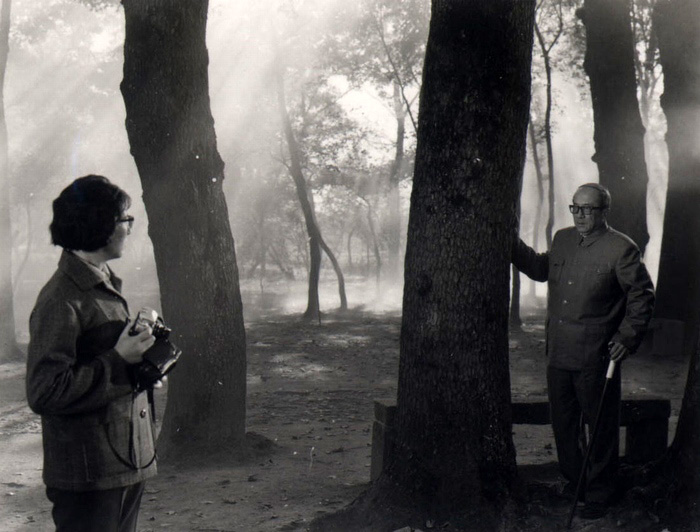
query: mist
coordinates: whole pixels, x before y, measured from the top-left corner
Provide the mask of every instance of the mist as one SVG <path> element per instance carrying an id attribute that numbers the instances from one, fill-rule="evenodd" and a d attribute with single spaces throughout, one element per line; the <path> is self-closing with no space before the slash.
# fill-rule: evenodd
<path id="1" fill-rule="evenodd" d="M 302 215 L 289 171 L 273 79 L 276 72 L 283 71 L 288 108 L 304 149 L 306 175 L 321 232 L 339 261 L 346 277 L 349 305 L 379 312 L 397 312 L 401 309 L 403 252 L 408 214 L 415 133 L 410 119 L 417 118 L 420 71 L 405 79 L 403 99 L 409 102 L 412 115 L 406 117 L 404 154 L 399 182 L 401 238 L 398 268 L 391 270 L 388 242 L 388 176 L 395 154 L 397 121 L 391 82 L 369 72 L 362 80 L 358 58 L 342 52 L 353 45 L 352 32 L 363 26 L 363 10 L 338 1 L 212 0 L 209 8 L 208 35 L 210 96 L 220 154 L 226 164 L 224 186 L 236 248 L 246 320 L 276 313 L 302 313 L 307 297 L 308 245 Z M 5 85 L 5 103 L 9 140 L 14 300 L 18 341 L 28 341 L 27 320 L 38 291 L 55 269 L 61 250 L 50 244 L 51 202 L 72 179 L 89 173 L 103 174 L 130 194 L 135 224 L 124 257 L 111 266 L 124 280 L 124 292 L 133 313 L 142 305 L 160 308 L 157 279 L 139 178 L 130 151 L 124 125 L 125 111 L 119 88 L 122 76 L 124 21 L 119 5 L 57 0 L 13 0 L 9 57 Z M 598 179 L 593 154 L 593 114 L 582 65 L 560 65 L 554 76 L 553 142 L 555 175 L 554 231 L 571 224 L 568 205 L 577 185 Z M 663 116 L 658 105 L 659 83 L 647 132 L 647 163 L 649 171 L 648 221 L 651 238 L 644 261 L 655 279 L 658 265 L 667 171 Z M 544 251 L 545 203 L 539 228 L 534 226 L 539 189 L 529 146 L 523 181 L 521 228 L 522 239 Z M 328 312 L 339 305 L 337 286 L 329 260 L 323 259 L 320 292 L 321 311 Z M 542 75 L 536 48 L 533 53 L 533 112 L 541 115 Z M 524 289 L 524 304 L 536 305 L 547 287 Z M 387 10 L 386 40 L 400 42 Z M 419 51 L 427 36 L 427 16 L 417 34 L 423 43 L 411 43 Z M 556 51 L 565 58 L 572 43 L 562 43 Z M 422 14 L 430 11 L 426 0 Z"/>

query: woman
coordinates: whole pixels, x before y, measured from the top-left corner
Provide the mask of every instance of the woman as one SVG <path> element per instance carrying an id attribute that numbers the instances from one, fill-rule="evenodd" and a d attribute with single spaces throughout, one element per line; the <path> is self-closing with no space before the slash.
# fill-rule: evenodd
<path id="1" fill-rule="evenodd" d="M 120 257 L 134 220 L 127 212 L 131 202 L 127 194 L 103 176 L 89 175 L 75 180 L 53 201 L 52 243 L 63 248 L 57 270 L 41 291 L 31 315 L 26 384 L 28 402 L 33 411 L 41 415 L 44 456 L 43 478 L 47 488 L 47 496 L 53 504 L 52 516 L 58 532 L 118 532 L 135 531 L 144 481 L 156 474 L 154 434 L 146 392 L 136 392 L 132 372 L 154 340 L 150 328 L 129 336 L 129 309 L 120 292 L 121 283 L 106 263 Z"/>

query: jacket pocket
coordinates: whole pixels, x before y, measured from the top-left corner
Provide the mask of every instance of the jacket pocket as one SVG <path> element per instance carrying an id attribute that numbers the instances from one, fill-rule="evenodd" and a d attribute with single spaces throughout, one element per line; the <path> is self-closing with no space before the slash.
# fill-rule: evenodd
<path id="1" fill-rule="evenodd" d="M 550 261 L 549 270 L 548 282 L 552 284 L 559 284 L 562 274 L 563 269 L 565 262 L 563 259 L 555 259 Z"/>

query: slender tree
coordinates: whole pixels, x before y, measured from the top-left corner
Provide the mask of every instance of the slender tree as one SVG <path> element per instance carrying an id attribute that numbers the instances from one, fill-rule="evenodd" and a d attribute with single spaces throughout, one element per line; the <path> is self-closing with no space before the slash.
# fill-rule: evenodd
<path id="1" fill-rule="evenodd" d="M 537 16 L 534 27 L 538 45 L 544 62 L 546 83 L 546 96 L 544 126 L 544 135 L 547 155 L 548 197 L 549 214 L 545 232 L 547 247 L 551 247 L 554 223 L 555 201 L 554 185 L 555 181 L 552 130 L 552 109 L 553 105 L 552 96 L 552 50 L 557 43 L 563 32 L 563 19 L 561 1 L 544 6 L 541 0 L 536 9 Z M 540 29 L 540 24 L 537 18 L 545 16 L 549 16 L 553 14 L 556 19 L 557 23 L 549 42 L 544 34 Z"/>
<path id="2" fill-rule="evenodd" d="M 304 176 L 301 161 L 301 152 L 296 140 L 287 108 L 284 86 L 284 78 L 282 72 L 278 71 L 276 77 L 278 103 L 282 121 L 283 133 L 287 141 L 290 162 L 289 171 L 294 182 L 304 218 L 309 239 L 309 250 L 311 259 L 309 273 L 309 283 L 307 307 L 304 314 L 305 318 L 320 319 L 319 288 L 321 261 L 321 250 L 323 250 L 330 259 L 337 276 L 341 310 L 347 310 L 347 298 L 345 292 L 344 276 L 337 260 L 323 238 L 315 216 L 313 204 L 310 200 L 309 193 Z"/>
<path id="3" fill-rule="evenodd" d="M 18 358 L 19 352 L 16 341 L 12 275 L 12 226 L 10 210 L 10 182 L 8 152 L 8 135 L 5 115 L 4 94 L 4 84 L 9 48 L 9 40 L 11 0 L 2 0 L 2 6 L 0 10 L 0 245 L 1 251 L 0 256 L 0 362 Z"/>
<path id="4" fill-rule="evenodd" d="M 186 455 L 203 450 L 229 450 L 244 438 L 246 380 L 245 335 L 234 245 L 223 191 L 224 165 L 218 153 L 208 91 L 208 55 L 205 42 L 208 2 L 204 0 L 123 0 L 126 23 L 124 54 L 124 76 L 121 87 L 126 109 L 126 128 L 133 156 L 140 176 L 156 262 L 164 317 L 173 330 L 173 340 L 184 350 L 179 367 L 172 373 L 168 393 L 168 404 L 159 441 L 161 455 Z"/>
<path id="5" fill-rule="evenodd" d="M 646 130 L 649 131 L 649 126 L 654 98 L 661 75 L 658 58 L 658 44 L 654 26 L 652 22 L 652 14 L 657 0 L 631 0 L 632 27 L 634 35 L 635 49 L 635 69 L 637 81 L 639 98 L 641 119 Z"/>
<path id="6" fill-rule="evenodd" d="M 434 0 L 421 90 L 416 161 L 407 244 L 394 460 L 387 474 L 403 488 L 432 500 L 440 509 L 478 511 L 483 501 L 502 501 L 516 475 L 515 457 L 511 433 L 508 341 L 509 246 L 515 226 L 519 179 L 524 161 L 529 108 L 534 2 L 497 0 L 487 2 Z M 493 529 L 481 521 L 482 530 Z"/>
<path id="7" fill-rule="evenodd" d="M 643 252 L 649 240 L 646 218 L 646 202 L 648 178 L 644 152 L 644 130 L 638 105 L 634 56 L 635 55 L 629 0 L 584 0 L 584 7 L 577 12 L 586 29 L 586 50 L 584 69 L 589 78 L 594 117 L 594 136 L 595 152 L 593 159 L 599 169 L 599 181 L 610 190 L 614 203 L 609 218 L 611 226 L 630 236 Z"/>

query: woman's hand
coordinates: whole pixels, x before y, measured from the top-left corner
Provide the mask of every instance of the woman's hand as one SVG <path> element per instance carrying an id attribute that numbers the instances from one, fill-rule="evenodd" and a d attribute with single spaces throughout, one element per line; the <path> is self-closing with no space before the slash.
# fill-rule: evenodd
<path id="1" fill-rule="evenodd" d="M 128 321 L 120 335 L 114 348 L 121 357 L 129 364 L 135 364 L 141 362 L 143 357 L 143 353 L 151 347 L 155 341 L 151 328 L 147 327 L 134 336 L 129 335 L 130 325 Z"/>

